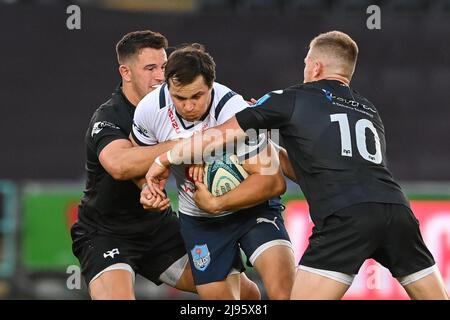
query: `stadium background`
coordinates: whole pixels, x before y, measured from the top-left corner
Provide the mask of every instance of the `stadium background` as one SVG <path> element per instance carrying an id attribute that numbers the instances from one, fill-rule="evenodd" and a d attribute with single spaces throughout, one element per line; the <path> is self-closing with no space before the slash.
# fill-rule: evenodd
<path id="1" fill-rule="evenodd" d="M 359 43 L 360 55 L 352 86 L 373 101 L 378 108 L 385 124 L 390 168 L 412 199 L 426 241 L 436 258 L 447 285 L 450 290 L 450 89 L 450 1 L 395 0 L 389 1 L 265 0 L 130 0 L 38 1 L 0 0 L 0 99 L 2 114 L 0 121 L 2 150 L 0 161 L 0 299 L 86 299 L 87 295 L 83 282 L 81 289 L 68 289 L 67 280 L 77 262 L 71 253 L 68 229 L 76 217 L 76 209 L 84 183 L 84 153 L 83 138 L 91 113 L 107 99 L 119 80 L 114 50 L 115 43 L 126 32 L 141 29 L 151 29 L 165 34 L 171 45 L 189 42 L 201 42 L 216 60 L 218 81 L 231 87 L 246 97 L 258 97 L 269 91 L 282 88 L 302 80 L 303 59 L 310 39 L 320 32 L 336 29 L 349 33 Z M 404 295 L 385 269 L 377 269 L 370 260 L 364 267 L 346 298 L 363 299 L 404 299 Z M 303 250 L 311 227 L 307 214 L 307 208 L 295 185 L 290 185 L 284 199 L 287 208 L 285 217 L 298 257 Z M 139 298 L 195 299 L 195 295 L 187 295 L 163 286 L 159 287 L 137 279 L 137 294 Z M 367 8 L 372 3 L 381 7 L 381 30 L 369 30 L 366 26 Z M 68 30 L 66 7 L 75 3 L 81 7 L 81 30 Z M 250 269 L 249 275 L 259 282 L 256 274 Z"/>

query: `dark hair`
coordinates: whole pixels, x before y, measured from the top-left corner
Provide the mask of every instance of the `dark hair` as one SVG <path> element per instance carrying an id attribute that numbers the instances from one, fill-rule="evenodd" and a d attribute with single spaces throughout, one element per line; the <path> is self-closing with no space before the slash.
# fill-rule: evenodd
<path id="1" fill-rule="evenodd" d="M 141 49 L 146 48 L 160 49 L 162 48 L 166 49 L 168 46 L 168 41 L 162 34 L 148 30 L 143 31 L 134 31 L 127 34 L 117 43 L 116 48 L 117 58 L 120 65 L 127 59 L 131 56 L 139 52 Z"/>
<path id="2" fill-rule="evenodd" d="M 211 88 L 215 78 L 215 63 L 212 57 L 206 52 L 203 46 L 197 43 L 187 45 L 176 50 L 171 53 L 168 59 L 165 70 L 165 78 L 168 85 L 170 85 L 169 79 L 178 85 L 186 85 L 192 83 L 199 75 L 203 76 L 206 85 Z"/>

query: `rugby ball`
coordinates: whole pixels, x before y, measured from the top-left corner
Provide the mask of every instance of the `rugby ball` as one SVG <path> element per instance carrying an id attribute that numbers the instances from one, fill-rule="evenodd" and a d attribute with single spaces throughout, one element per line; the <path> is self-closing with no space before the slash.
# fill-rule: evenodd
<path id="1" fill-rule="evenodd" d="M 235 154 L 224 154 L 220 157 L 216 157 L 213 162 L 205 165 L 204 170 L 204 182 L 210 192 L 215 196 L 220 196 L 230 191 L 238 186 L 242 181 L 248 177 L 248 173 L 244 169 L 239 163 L 238 158 Z"/>

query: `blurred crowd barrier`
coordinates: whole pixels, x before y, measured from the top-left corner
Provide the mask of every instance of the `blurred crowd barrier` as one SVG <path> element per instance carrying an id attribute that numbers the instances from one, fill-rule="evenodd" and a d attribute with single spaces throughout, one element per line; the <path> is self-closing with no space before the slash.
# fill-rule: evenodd
<path id="1" fill-rule="evenodd" d="M 0 298 L 19 299 L 89 299 L 86 287 L 79 275 L 79 265 L 71 250 L 70 228 L 77 218 L 77 209 L 83 187 L 81 183 L 28 183 L 18 186 L 9 181 L 0 181 Z M 421 185 L 424 192 L 420 192 L 420 187 L 412 185 L 405 188 L 412 199 L 412 207 L 420 223 L 420 227 L 425 241 L 434 256 L 443 276 L 446 285 L 450 290 L 450 194 L 446 185 L 429 183 Z M 387 270 L 372 260 L 368 260 L 362 267 L 351 288 L 344 298 L 348 299 L 407 299 L 405 293 Z M 284 214 L 286 225 L 293 244 L 297 262 L 305 250 L 312 227 L 306 202 L 298 191 L 298 187 L 291 185 L 282 200 L 286 207 Z M 136 284 L 137 297 L 141 299 L 197 299 L 195 295 L 180 292 L 164 285 L 158 286 L 138 277 Z M 168 191 L 175 210 L 177 208 L 176 189 L 172 186 Z M 248 269 L 249 276 L 258 283 L 264 295 L 264 291 L 260 279 L 253 270 Z"/>

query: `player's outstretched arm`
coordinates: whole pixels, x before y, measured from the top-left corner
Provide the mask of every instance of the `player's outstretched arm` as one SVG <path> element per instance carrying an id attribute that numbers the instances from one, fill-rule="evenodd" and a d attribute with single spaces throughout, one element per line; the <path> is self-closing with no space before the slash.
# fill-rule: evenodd
<path id="1" fill-rule="evenodd" d="M 282 174 L 275 148 L 270 144 L 268 144 L 269 152 L 263 152 L 245 161 L 242 166 L 250 175 L 234 189 L 219 197 L 214 197 L 208 190 L 204 184 L 197 182 L 196 185 L 198 190 L 194 195 L 194 199 L 197 205 L 203 210 L 212 214 L 218 214 L 227 211 L 234 211 L 246 208 L 252 207 L 270 198 L 283 194 L 286 189 L 286 184 Z"/>
<path id="2" fill-rule="evenodd" d="M 171 159 L 169 160 L 165 154 L 161 155 L 160 160 L 163 165 L 168 167 L 172 164 L 195 164 L 195 159 L 202 159 L 204 154 L 208 154 L 208 151 L 211 151 L 227 143 L 228 143 L 245 138 L 246 134 L 240 127 L 235 117 L 233 117 L 224 123 L 218 126 L 206 130 L 201 133 L 195 134 L 190 138 L 179 140 L 179 142 L 175 144 L 170 153 Z"/>
<path id="3" fill-rule="evenodd" d="M 130 180 L 134 178 L 143 177 L 156 157 L 160 154 L 171 149 L 175 145 L 176 141 L 170 141 L 151 146 L 141 147 L 127 139 L 120 139 L 110 142 L 100 153 L 99 158 L 100 162 L 107 172 L 116 180 Z"/>

